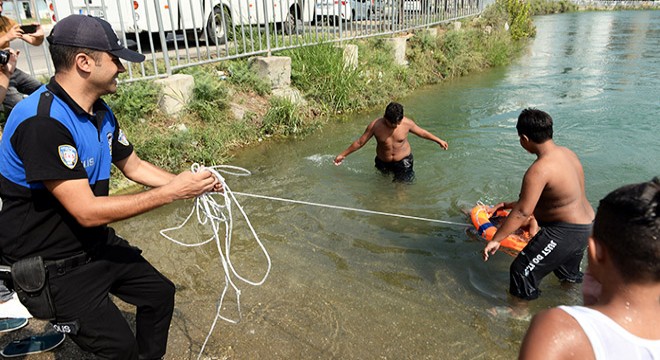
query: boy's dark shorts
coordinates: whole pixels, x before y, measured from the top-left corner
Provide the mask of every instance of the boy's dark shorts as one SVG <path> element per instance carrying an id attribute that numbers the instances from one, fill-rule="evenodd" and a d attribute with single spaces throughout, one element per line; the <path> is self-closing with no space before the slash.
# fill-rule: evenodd
<path id="1" fill-rule="evenodd" d="M 592 224 L 574 224 L 558 222 L 541 224 L 541 229 L 537 234 L 519 254 L 510 266 L 510 294 L 525 300 L 532 300 L 537 298 L 540 293 L 538 286 L 541 280 L 552 271 L 562 282 L 581 283 L 583 274 L 580 270 L 580 266 L 592 228 Z"/>
<path id="2" fill-rule="evenodd" d="M 411 182 L 414 178 L 415 174 L 413 168 L 413 155 L 411 152 L 408 156 L 398 161 L 391 162 L 387 162 L 380 160 L 377 156 L 375 159 L 375 167 L 384 174 L 394 174 L 394 181 L 403 182 Z"/>

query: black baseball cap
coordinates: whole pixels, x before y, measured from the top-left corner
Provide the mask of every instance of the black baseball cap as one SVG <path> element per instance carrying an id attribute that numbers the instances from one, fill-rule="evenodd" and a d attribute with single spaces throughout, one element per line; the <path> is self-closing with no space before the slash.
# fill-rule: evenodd
<path id="1" fill-rule="evenodd" d="M 108 22 L 100 18 L 87 15 L 70 15 L 56 23 L 47 39 L 50 44 L 71 46 L 107 52 L 122 59 L 132 62 L 141 62 L 145 60 L 145 56 L 137 52 L 127 49 L 122 43 Z"/>

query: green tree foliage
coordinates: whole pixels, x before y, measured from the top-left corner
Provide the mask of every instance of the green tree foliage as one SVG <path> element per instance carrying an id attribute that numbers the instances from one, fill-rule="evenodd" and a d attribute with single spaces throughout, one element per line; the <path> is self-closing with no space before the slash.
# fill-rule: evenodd
<path id="1" fill-rule="evenodd" d="M 496 2 L 497 6 L 501 6 L 505 8 L 509 16 L 509 21 L 511 36 L 514 40 L 535 36 L 536 30 L 531 18 L 531 7 L 529 2 L 524 0 L 497 0 Z"/>

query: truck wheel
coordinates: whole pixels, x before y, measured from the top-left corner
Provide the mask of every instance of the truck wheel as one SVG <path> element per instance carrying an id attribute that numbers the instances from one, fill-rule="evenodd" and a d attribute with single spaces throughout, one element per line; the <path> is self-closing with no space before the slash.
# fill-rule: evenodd
<path id="1" fill-rule="evenodd" d="M 281 23 L 282 28 L 282 32 L 287 35 L 299 34 L 302 29 L 302 21 L 294 16 L 295 15 L 291 12 L 287 14 L 285 20 Z"/>
<path id="2" fill-rule="evenodd" d="M 233 28 L 230 14 L 226 8 L 219 7 L 215 7 L 207 23 L 207 33 L 209 38 L 209 42 L 215 45 L 223 44 L 233 36 Z"/>

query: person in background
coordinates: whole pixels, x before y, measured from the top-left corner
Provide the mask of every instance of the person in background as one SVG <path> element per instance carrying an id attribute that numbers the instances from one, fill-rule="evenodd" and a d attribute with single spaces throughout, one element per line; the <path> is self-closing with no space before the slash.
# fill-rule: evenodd
<path id="1" fill-rule="evenodd" d="M 640 360 L 660 359 L 660 267 L 660 178 L 655 177 L 651 182 L 623 186 L 613 191 L 600 201 L 588 247 L 588 271 L 593 278 L 585 303 L 592 303 L 587 306 L 561 306 L 540 312 L 533 317 L 520 349 L 520 359 L 636 359 Z"/>
<path id="2" fill-rule="evenodd" d="M 11 49 L 5 49 L 7 60 L 7 64 L 0 64 L 0 103 L 4 100 L 10 80 L 10 78 L 16 67 L 17 55 L 15 51 Z M 0 303 L 3 303 L 11 299 L 13 295 L 13 291 L 8 288 L 3 280 L 0 278 Z M 0 212 L 2 209 L 2 200 L 0 197 Z M 2 132 L 0 130 L 0 140 L 2 136 Z M 0 255 L 2 250 L 0 247 Z"/>
<path id="3" fill-rule="evenodd" d="M 9 87 L 11 77 L 17 69 L 16 70 L 16 65 L 18 54 L 18 52 L 10 48 L 5 48 L 4 50 L 0 50 L 1 54 L 0 55 L 3 59 L 7 59 L 5 64 L 0 63 L 0 102 L 4 101 L 6 95 Z M 1 131 L 0 136 L 1 138 Z"/>
<path id="4" fill-rule="evenodd" d="M 141 256 L 141 251 L 116 234 L 108 224 L 137 215 L 181 199 L 193 198 L 207 192 L 223 190 L 220 181 L 209 171 L 185 172 L 174 175 L 139 158 L 111 110 L 101 97 L 116 92 L 119 75 L 126 71 L 120 59 L 135 62 L 144 61 L 145 56 L 125 48 L 108 22 L 99 18 L 81 15 L 72 15 L 58 21 L 47 40 L 56 74 L 51 81 L 17 104 L 8 119 L 0 145 L 0 196 L 5 204 L 0 214 L 0 248 L 2 265 L 21 265 L 11 269 L 14 279 L 36 279 L 44 286 L 40 297 L 18 297 L 33 316 L 50 320 L 58 331 L 66 334 L 84 350 L 106 359 L 160 359 L 165 355 L 169 328 L 174 308 L 175 285 Z M 112 164 L 127 177 L 150 188 L 136 194 L 108 196 Z M 110 293 L 136 307 L 135 334 L 111 298 Z M 20 277 L 16 269 L 23 271 Z"/>
<path id="5" fill-rule="evenodd" d="M 513 297 L 513 308 L 504 308 L 504 312 L 523 318 L 527 316 L 527 301 L 535 299 L 540 295 L 539 282 L 552 271 L 562 282 L 581 283 L 583 277 L 580 266 L 591 230 L 594 212 L 586 197 L 583 168 L 577 155 L 567 148 L 555 144 L 553 140 L 553 121 L 549 114 L 537 109 L 529 108 L 523 110 L 518 118 L 517 127 L 520 144 L 523 148 L 538 157 L 524 174 L 519 199 L 515 202 L 508 204 L 512 209 L 509 215 L 483 250 L 482 256 L 485 261 L 499 249 L 500 242 L 534 216 L 540 228 L 537 233 L 517 256 L 510 267 L 510 281 L 509 292 Z M 494 313 L 500 313 L 500 309 L 494 308 Z"/>
<path id="6" fill-rule="evenodd" d="M 364 133 L 345 150 L 334 159 L 334 165 L 340 165 L 348 155 L 364 146 L 371 138 L 375 136 L 377 143 L 375 162 L 376 168 L 385 174 L 393 173 L 394 181 L 408 182 L 414 180 L 413 157 L 411 147 L 407 139 L 408 133 L 412 133 L 420 137 L 435 142 L 444 150 L 448 150 L 448 143 L 420 127 L 412 120 L 404 116 L 403 105 L 392 101 L 386 108 L 384 116 L 374 120 L 368 125 Z"/>
<path id="7" fill-rule="evenodd" d="M 44 40 L 44 31 L 39 23 L 30 24 L 34 27 L 34 32 L 28 33 L 14 20 L 2 15 L 3 7 L 3 0 L 0 0 L 0 49 L 5 49 L 10 46 L 10 42 L 16 39 L 20 39 L 33 46 L 40 46 Z M 35 78 L 19 69 L 15 69 L 10 81 L 6 96 L 2 102 L 6 118 L 19 101 L 20 101 L 27 95 L 31 94 L 43 84 Z"/>

